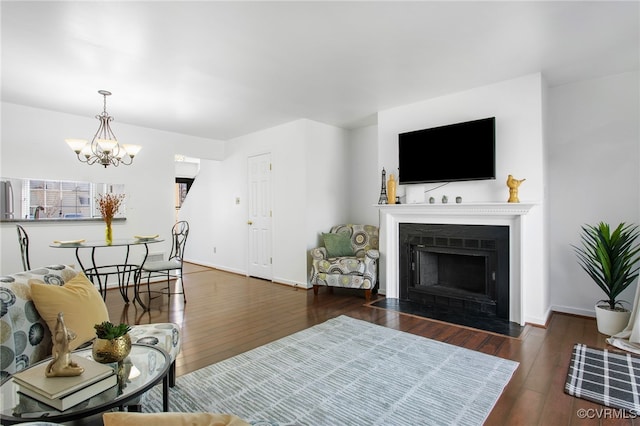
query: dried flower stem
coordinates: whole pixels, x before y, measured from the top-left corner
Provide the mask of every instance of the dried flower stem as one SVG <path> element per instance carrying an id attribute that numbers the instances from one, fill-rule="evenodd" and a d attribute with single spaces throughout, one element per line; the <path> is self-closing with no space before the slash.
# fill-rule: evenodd
<path id="1" fill-rule="evenodd" d="M 100 194 L 96 199 L 101 215 L 104 221 L 109 225 L 114 217 L 117 213 L 125 196 L 124 194 L 118 194 L 108 193 L 106 194 Z"/>

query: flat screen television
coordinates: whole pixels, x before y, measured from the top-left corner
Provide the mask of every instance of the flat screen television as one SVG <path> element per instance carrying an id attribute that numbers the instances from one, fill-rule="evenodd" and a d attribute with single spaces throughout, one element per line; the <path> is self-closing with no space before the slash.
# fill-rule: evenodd
<path id="1" fill-rule="evenodd" d="M 495 117 L 481 119 L 403 133 L 399 134 L 398 144 L 399 156 L 399 184 L 406 184 L 495 179 Z"/>

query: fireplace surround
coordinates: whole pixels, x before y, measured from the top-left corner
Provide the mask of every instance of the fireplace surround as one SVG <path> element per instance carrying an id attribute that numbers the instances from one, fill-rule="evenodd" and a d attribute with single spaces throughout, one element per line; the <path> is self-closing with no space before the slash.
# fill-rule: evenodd
<path id="1" fill-rule="evenodd" d="M 508 231 L 508 292 L 508 320 L 523 325 L 525 324 L 526 308 L 536 301 L 527 300 L 529 293 L 535 296 L 536 274 L 524 275 L 524 270 L 538 263 L 539 249 L 530 245 L 537 241 L 537 237 L 530 233 L 531 228 L 526 225 L 525 216 L 537 205 L 532 203 L 464 203 L 462 204 L 419 204 L 385 205 L 378 206 L 380 217 L 380 292 L 390 299 L 401 299 L 400 290 L 400 271 L 401 267 L 400 254 L 401 249 L 400 238 L 400 224 L 444 224 L 467 225 L 486 225 L 506 227 Z M 537 324 L 541 321 L 530 321 Z"/>

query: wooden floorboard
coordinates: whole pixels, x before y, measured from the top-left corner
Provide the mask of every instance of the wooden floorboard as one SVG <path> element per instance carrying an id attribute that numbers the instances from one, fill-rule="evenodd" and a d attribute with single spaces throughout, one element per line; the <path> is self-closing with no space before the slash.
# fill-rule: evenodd
<path id="1" fill-rule="evenodd" d="M 331 293 L 322 288 L 317 296 L 307 290 L 186 263 L 185 270 L 186 305 L 180 295 L 153 300 L 151 311 L 145 312 L 133 303 L 126 305 L 117 291 L 108 291 L 107 304 L 111 320 L 134 324 L 160 322 L 174 322 L 182 326 L 182 350 L 176 362 L 178 376 L 188 373 L 341 315 L 346 315 L 373 323 L 519 362 L 519 366 L 487 420 L 486 425 L 639 425 L 639 421 L 596 404 L 566 395 L 563 390 L 573 344 L 582 343 L 597 347 L 606 347 L 605 336 L 598 334 L 594 319 L 555 313 L 546 328 L 527 326 L 519 339 L 508 337 L 372 307 L 366 303 L 362 292 L 337 288 Z M 590 418 L 580 418 L 577 410 L 587 410 Z M 155 283 L 152 288 L 158 288 L 167 284 Z"/>

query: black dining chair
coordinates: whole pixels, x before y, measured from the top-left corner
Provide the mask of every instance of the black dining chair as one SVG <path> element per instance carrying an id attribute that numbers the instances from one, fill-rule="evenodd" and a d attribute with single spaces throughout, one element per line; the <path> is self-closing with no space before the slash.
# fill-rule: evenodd
<path id="1" fill-rule="evenodd" d="M 173 294 L 182 294 L 184 302 L 186 303 L 186 297 L 183 276 L 183 262 L 184 252 L 189 231 L 189 224 L 185 221 L 179 221 L 172 227 L 172 248 L 168 260 L 145 262 L 142 267 L 142 273 L 147 273 L 147 290 L 149 298 L 151 300 L 150 279 L 156 277 L 162 277 L 167 279 L 167 286 L 166 291 L 159 291 L 163 294 L 167 294 L 169 297 Z M 177 272 L 177 280 L 180 280 L 181 291 L 172 291 L 170 282 L 172 277 L 171 272 Z"/>
<path id="2" fill-rule="evenodd" d="M 27 271 L 31 269 L 30 265 L 29 254 L 29 238 L 27 233 L 25 229 L 21 225 L 17 224 L 16 227 L 17 227 L 18 239 L 20 246 L 21 258 L 23 266 L 24 271 Z"/>

